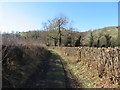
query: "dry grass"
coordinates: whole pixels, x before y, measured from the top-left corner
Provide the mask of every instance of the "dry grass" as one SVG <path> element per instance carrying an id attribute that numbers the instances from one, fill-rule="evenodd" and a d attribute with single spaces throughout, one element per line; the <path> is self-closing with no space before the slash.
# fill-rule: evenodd
<path id="1" fill-rule="evenodd" d="M 90 64 L 93 66 L 90 66 L 86 63 L 84 61 L 76 62 L 75 58 L 77 57 L 73 55 L 69 55 L 63 52 L 66 52 L 61 50 L 64 50 L 62 49 L 54 49 L 52 50 L 56 52 L 61 56 L 62 56 L 63 59 L 67 64 L 69 68 L 72 72 L 77 78 L 79 82 L 83 84 L 83 87 L 88 88 L 117 88 L 120 86 L 112 83 L 111 82 L 108 78 L 105 77 L 105 76 L 102 78 L 99 77 L 98 72 L 96 68 L 96 64 L 92 63 Z M 73 52 L 68 52 L 71 53 Z"/>
<path id="2" fill-rule="evenodd" d="M 38 68 L 41 64 L 42 60 L 45 60 L 47 58 L 48 54 L 49 53 L 47 49 L 45 49 L 44 45 L 41 45 L 43 44 L 36 42 L 38 41 L 34 41 L 27 39 L 25 39 L 21 37 L 13 35 L 5 34 L 7 35 L 3 35 L 2 38 L 3 43 L 2 44 L 2 77 L 3 75 L 2 80 L 3 80 L 2 82 L 3 88 L 18 88 L 22 87 L 22 86 L 26 81 Z"/>

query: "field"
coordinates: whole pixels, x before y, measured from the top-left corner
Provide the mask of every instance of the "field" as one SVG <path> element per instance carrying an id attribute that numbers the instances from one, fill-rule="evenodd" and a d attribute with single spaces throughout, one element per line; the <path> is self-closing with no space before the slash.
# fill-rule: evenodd
<path id="1" fill-rule="evenodd" d="M 120 27 L 118 24 L 118 15 L 119 8 L 118 2 L 104 2 L 100 1 L 96 2 L 88 2 L 86 1 L 82 2 L 76 1 L 72 2 L 67 0 L 63 2 L 55 1 L 36 2 L 36 1 L 32 2 L 28 0 L 27 2 L 18 2 L 9 0 L 9 2 L 0 2 L 0 63 L 0 89 L 5 90 L 11 89 L 15 90 L 20 89 L 37 89 L 41 90 L 62 88 L 60 89 L 69 89 L 73 88 L 75 89 L 92 90 L 96 90 L 97 88 L 104 89 L 114 89 L 120 90 Z"/>
<path id="2" fill-rule="evenodd" d="M 67 64 L 66 65 L 71 71 L 76 78 L 78 83 L 82 83 L 82 86 L 86 88 L 118 88 L 119 86 L 120 81 L 119 76 L 119 58 L 118 58 L 120 51 L 118 48 L 112 49 L 114 48 L 99 48 L 81 47 L 77 48 L 73 47 L 74 48 L 62 47 L 63 48 L 57 47 L 52 47 L 52 50 L 59 54 L 59 55 L 63 57 L 63 61 Z"/>
<path id="3" fill-rule="evenodd" d="M 57 88 L 55 87 L 60 88 L 73 87 L 68 84 L 68 77 L 67 76 L 63 65 L 61 61 L 62 59 L 61 57 L 52 51 L 48 50 L 47 47 L 40 45 L 34 43 L 28 42 L 26 44 L 25 40 L 17 39 L 18 37 L 13 38 L 13 36 L 6 35 L 8 36 L 3 36 L 4 41 L 3 39 L 2 52 L 2 85 L 3 89 L 8 88 Z M 69 83 L 73 83 L 74 82 L 69 82 Z M 10 38 L 7 38 L 8 37 Z M 8 41 L 10 42 L 7 42 Z"/>
<path id="4" fill-rule="evenodd" d="M 20 35 L 18 34 L 3 34 L 2 39 L 3 43 L 2 44 L 2 87 L 5 88 L 57 88 L 108 88 L 119 88 L 120 86 L 120 71 L 120 64 L 119 66 L 120 61 L 119 60 L 120 50 L 119 48 L 115 48 L 109 47 L 110 48 L 100 47 L 88 47 L 84 46 L 74 47 L 70 47 L 46 46 L 40 39 L 30 38 L 24 38 L 27 36 L 20 33 Z M 93 32 L 97 34 L 100 31 L 96 32 Z M 87 38 L 87 33 L 86 36 Z"/>

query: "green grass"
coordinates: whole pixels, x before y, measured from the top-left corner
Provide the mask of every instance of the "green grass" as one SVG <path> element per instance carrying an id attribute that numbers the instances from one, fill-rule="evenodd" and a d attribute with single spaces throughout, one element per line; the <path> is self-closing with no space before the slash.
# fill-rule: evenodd
<path id="1" fill-rule="evenodd" d="M 100 81 L 98 77 L 92 78 L 92 74 L 95 74 L 97 72 L 94 70 L 93 69 L 91 73 L 88 73 L 88 71 L 87 66 L 82 64 L 83 63 L 79 64 L 81 63 L 74 64 L 76 63 L 71 62 L 70 57 L 65 56 L 62 51 L 58 50 L 56 50 L 54 49 L 53 51 L 58 54 L 63 58 L 66 63 L 67 61 L 67 65 L 73 74 L 74 75 L 78 78 L 79 82 L 82 83 L 83 87 L 88 88 L 92 88 L 96 87 L 92 84 L 97 83 Z"/>
<path id="2" fill-rule="evenodd" d="M 91 32 L 93 33 L 94 38 L 95 42 L 98 38 L 100 34 L 101 38 L 100 40 L 102 41 L 104 41 L 102 40 L 106 38 L 104 37 L 107 33 L 108 34 L 113 38 L 111 39 L 115 39 L 116 41 L 118 37 L 118 29 L 116 28 L 106 28 L 108 29 L 104 28 L 102 29 L 94 30 L 94 31 L 85 32 L 84 33 L 84 38 L 86 42 L 89 41 L 90 35 Z M 113 40 L 113 41 L 114 41 L 115 40 Z"/>

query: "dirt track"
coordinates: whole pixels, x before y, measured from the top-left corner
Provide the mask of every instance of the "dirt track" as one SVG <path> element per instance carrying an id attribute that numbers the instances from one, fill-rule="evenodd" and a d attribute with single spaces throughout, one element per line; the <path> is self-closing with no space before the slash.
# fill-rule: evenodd
<path id="1" fill-rule="evenodd" d="M 77 81 L 65 64 L 62 60 L 60 56 L 56 54 L 51 51 L 51 54 L 48 60 L 43 60 L 43 63 L 42 64 L 36 72 L 31 76 L 29 80 L 27 80 L 25 86 L 24 84 L 23 88 L 80 88 L 80 83 L 79 85 Z"/>

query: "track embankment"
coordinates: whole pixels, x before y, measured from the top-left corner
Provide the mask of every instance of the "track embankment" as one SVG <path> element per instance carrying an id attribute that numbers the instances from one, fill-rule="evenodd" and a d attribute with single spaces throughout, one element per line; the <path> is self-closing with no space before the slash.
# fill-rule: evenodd
<path id="1" fill-rule="evenodd" d="M 76 78 L 79 83 L 82 83 L 83 87 L 86 88 L 120 88 L 120 55 L 120 48 L 104 48 L 86 47 L 50 47 L 51 49 L 60 55 L 63 59 L 62 61 L 64 61 L 67 65 L 67 66 L 72 73 Z"/>

